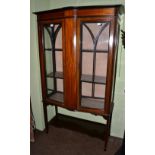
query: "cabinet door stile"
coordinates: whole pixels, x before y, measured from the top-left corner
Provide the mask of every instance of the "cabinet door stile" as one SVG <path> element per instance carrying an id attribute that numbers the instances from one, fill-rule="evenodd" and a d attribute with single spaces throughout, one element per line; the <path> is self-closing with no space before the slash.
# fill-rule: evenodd
<path id="1" fill-rule="evenodd" d="M 81 28 L 80 21 L 81 20 L 77 19 L 76 24 L 76 46 L 77 44 L 76 50 L 76 54 L 77 60 L 76 64 L 77 68 L 76 67 L 77 71 L 77 107 L 78 111 L 80 108 L 81 94 L 81 87 L 82 89 L 81 84 L 81 78 L 80 76 L 82 72 L 81 71 L 81 65 L 80 61 L 82 57 L 81 56 L 81 51 L 80 53 L 81 49 L 81 40 L 80 35 L 81 37 L 81 30 L 80 32 Z"/>
<path id="2" fill-rule="evenodd" d="M 66 62 L 65 55 L 66 51 L 65 42 L 66 44 L 65 33 L 65 21 L 66 20 L 62 19 L 62 48 L 63 54 L 62 52 L 63 63 L 63 67 L 62 65 L 63 69 L 63 83 L 64 89 L 63 87 L 64 93 L 64 106 L 66 106 L 66 97 L 67 93 L 66 95 L 65 82 L 65 68 L 66 64 L 65 66 Z"/>
<path id="3" fill-rule="evenodd" d="M 77 101 L 77 96 L 76 98 L 77 92 L 77 79 L 76 62 L 77 61 L 76 54 L 76 20 L 71 18 L 66 18 L 65 21 L 65 51 L 66 49 L 65 56 L 65 64 L 64 73 L 65 91 L 66 93 L 65 98 L 66 104 L 68 109 L 76 109 Z"/>

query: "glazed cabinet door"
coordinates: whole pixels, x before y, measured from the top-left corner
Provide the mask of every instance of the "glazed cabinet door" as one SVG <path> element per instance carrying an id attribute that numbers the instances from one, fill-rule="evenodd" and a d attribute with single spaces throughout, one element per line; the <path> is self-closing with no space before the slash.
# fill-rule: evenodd
<path id="1" fill-rule="evenodd" d="M 105 114 L 109 108 L 109 101 L 111 90 L 109 89 L 111 80 L 109 81 L 111 76 L 110 72 L 112 69 L 112 65 L 110 65 L 110 61 L 114 58 L 112 58 L 113 54 L 112 50 L 113 38 L 113 32 L 112 27 L 113 21 L 109 18 L 79 18 L 77 24 L 79 28 L 77 33 L 80 41 L 79 42 L 79 50 L 78 48 L 79 56 L 79 101 L 78 106 L 79 110 L 89 112 L 100 114 Z"/>
<path id="2" fill-rule="evenodd" d="M 62 20 L 53 20 L 51 21 L 45 21 L 39 22 L 38 26 L 39 28 L 39 40 L 40 56 L 41 74 L 42 82 L 42 86 L 43 100 L 49 102 L 62 106 L 64 105 L 64 46 L 63 41 L 64 41 L 63 37 L 64 29 L 64 21 Z"/>

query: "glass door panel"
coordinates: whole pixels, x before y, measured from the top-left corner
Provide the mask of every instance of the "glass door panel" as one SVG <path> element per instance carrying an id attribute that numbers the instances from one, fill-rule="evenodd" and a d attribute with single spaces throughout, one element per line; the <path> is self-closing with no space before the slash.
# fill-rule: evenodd
<path id="1" fill-rule="evenodd" d="M 81 25 L 81 45 L 80 50 L 81 60 L 80 58 L 81 68 L 80 82 L 81 90 L 81 107 L 85 108 L 104 109 L 105 89 L 106 85 L 107 67 L 109 39 L 109 30 L 110 26 L 109 22 L 99 22 L 101 23 L 93 22 L 82 22 Z"/>
<path id="2" fill-rule="evenodd" d="M 46 78 L 47 95 L 49 99 L 56 101 L 59 103 L 63 103 L 64 98 L 63 79 L 63 58 L 62 39 L 62 27 L 61 23 L 50 23 L 52 24 L 44 25 L 44 29 L 43 33 L 44 37 L 43 41 L 44 45 L 45 62 Z"/>

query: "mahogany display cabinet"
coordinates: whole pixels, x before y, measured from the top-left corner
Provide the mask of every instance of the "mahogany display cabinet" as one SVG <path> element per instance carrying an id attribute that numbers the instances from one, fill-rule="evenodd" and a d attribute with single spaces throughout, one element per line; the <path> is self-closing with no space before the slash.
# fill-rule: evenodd
<path id="1" fill-rule="evenodd" d="M 110 128 L 113 106 L 113 102 L 115 81 L 117 50 L 119 26 L 118 20 L 118 16 L 120 5 L 114 6 L 98 6 L 68 7 L 40 12 L 36 12 L 38 24 L 39 52 L 40 60 L 41 76 L 42 92 L 45 123 L 46 131 L 48 131 L 47 112 L 47 105 L 54 105 L 57 113 L 57 107 L 62 107 L 70 110 L 90 113 L 102 116 L 106 119 L 106 126 L 104 138 L 105 142 L 104 150 L 106 150 L 109 134 L 110 136 Z"/>

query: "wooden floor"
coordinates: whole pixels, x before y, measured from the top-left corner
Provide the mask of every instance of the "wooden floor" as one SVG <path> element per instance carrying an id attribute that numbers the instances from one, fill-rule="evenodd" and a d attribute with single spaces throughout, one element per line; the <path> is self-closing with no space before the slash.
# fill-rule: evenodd
<path id="1" fill-rule="evenodd" d="M 49 130 L 48 134 L 44 132 L 36 131 L 35 134 L 35 142 L 30 144 L 30 154 L 33 155 L 115 155 L 115 152 L 118 150 L 122 143 L 122 139 L 111 137 L 110 137 L 107 149 L 107 151 L 104 151 L 104 145 L 103 136 L 104 126 L 100 124 L 92 123 L 88 121 L 82 121 L 79 119 L 74 119 L 70 117 L 66 116 L 66 117 L 59 115 L 59 117 L 55 118 L 50 122 L 49 126 Z"/>

